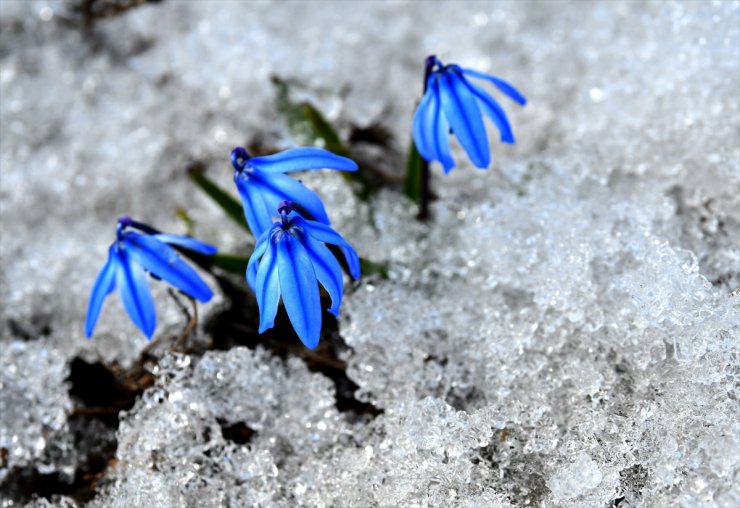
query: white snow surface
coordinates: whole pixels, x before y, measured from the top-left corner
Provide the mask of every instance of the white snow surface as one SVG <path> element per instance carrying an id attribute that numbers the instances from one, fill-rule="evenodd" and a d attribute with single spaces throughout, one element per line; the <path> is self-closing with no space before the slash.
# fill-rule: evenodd
<path id="1" fill-rule="evenodd" d="M 339 175 L 326 172 L 300 176 L 323 197 L 334 226 L 368 259 L 389 263 L 389 278 L 367 277 L 347 288 L 340 319 L 348 377 L 359 386 L 356 397 L 383 411 L 374 418 L 357 418 L 336 408 L 334 383 L 296 357 L 283 360 L 262 349 L 235 348 L 193 356 L 166 354 L 153 369 L 155 382 L 122 416 L 115 462 L 108 467 L 90 506 L 353 506 L 740 507 L 739 331 L 740 289 L 740 1 L 667 2 L 428 2 L 374 1 L 272 2 L 166 1 L 134 8 L 82 30 L 69 2 L 3 0 L 0 7 L 0 485 L 22 468 L 70 476 L 77 460 L 67 419 L 73 412 L 67 375 L 73 357 L 131 365 L 146 345 L 113 294 L 106 303 L 92 341 L 84 340 L 83 325 L 89 290 L 114 236 L 115 218 L 126 214 L 170 232 L 186 232 L 175 211 L 184 207 L 195 221 L 197 236 L 230 252 L 249 254 L 252 243 L 185 176 L 188 162 L 201 161 L 220 184 L 231 189 L 230 149 L 258 138 L 280 149 L 293 144 L 274 106 L 273 75 L 291 79 L 345 135 L 354 126 L 383 125 L 394 135 L 389 167 L 400 176 L 426 55 L 503 76 L 530 100 L 524 109 L 502 97 L 518 141 L 503 146 L 489 125 L 494 162 L 486 172 L 474 169 L 456 145 L 457 166 L 448 177 L 434 164 L 433 185 L 438 196 L 428 225 L 415 221 L 415 206 L 394 191 L 384 190 L 368 205 L 358 201 Z M 153 284 L 158 313 L 158 335 L 177 334 L 185 322 L 162 284 Z M 0 499 L 0 506 L 82 506 L 82 502 L 57 494 L 48 499 Z M 223 438 L 223 423 L 244 424 L 255 431 L 247 444 Z M 218 297 L 200 310 L 206 317 L 224 302 Z"/>

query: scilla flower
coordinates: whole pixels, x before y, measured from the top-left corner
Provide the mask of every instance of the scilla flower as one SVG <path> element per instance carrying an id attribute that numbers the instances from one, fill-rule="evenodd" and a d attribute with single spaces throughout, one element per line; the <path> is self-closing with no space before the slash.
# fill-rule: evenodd
<path id="1" fill-rule="evenodd" d="M 488 81 L 500 91 L 521 105 L 526 104 L 526 99 L 512 86 L 499 78 L 451 64 L 445 65 L 435 56 L 429 56 L 426 62 L 425 93 L 415 113 L 412 134 L 417 148 L 422 157 L 428 161 L 440 161 L 446 174 L 456 165 L 451 155 L 448 136 L 451 129 L 475 166 L 484 170 L 490 163 L 490 151 L 482 113 L 488 116 L 499 130 L 501 142 L 514 143 L 514 137 L 507 117 L 500 105 L 484 90 L 466 78 L 476 78 Z"/>
<path id="2" fill-rule="evenodd" d="M 93 285 L 89 302 L 85 327 L 86 337 L 91 336 L 106 297 L 117 287 L 125 309 L 134 323 L 148 338 L 152 337 L 156 323 L 155 307 L 147 281 L 146 272 L 167 282 L 184 293 L 203 302 L 210 300 L 213 294 L 194 269 L 184 262 L 170 245 L 203 254 L 210 255 L 216 253 L 216 248 L 188 237 L 167 234 L 163 234 L 151 227 L 134 221 L 127 217 L 118 219 L 116 241 L 110 246 L 108 260 L 99 273 Z"/>
<path id="3" fill-rule="evenodd" d="M 299 338 L 308 348 L 313 349 L 318 345 L 322 322 L 322 312 L 319 288 L 319 283 L 325 288 L 331 299 L 330 313 L 337 315 L 343 294 L 343 279 L 340 264 L 325 244 L 337 245 L 342 250 L 353 278 L 357 279 L 360 275 L 360 266 L 358 254 L 341 236 L 328 226 L 320 222 L 304 219 L 287 201 L 279 204 L 280 221 L 275 223 L 261 235 L 248 264 L 246 278 L 251 288 L 255 291 L 260 312 L 259 334 L 272 327 L 281 297 L 289 318 Z"/>
<path id="4" fill-rule="evenodd" d="M 234 180 L 241 196 L 246 220 L 249 227 L 256 239 L 272 226 L 274 213 L 281 201 L 297 202 L 318 221 L 326 224 L 330 222 L 320 198 L 300 182 L 284 174 L 293 171 L 319 169 L 332 169 L 346 171 L 354 171 L 358 169 L 357 164 L 350 159 L 336 155 L 323 149 L 307 147 L 292 149 L 269 156 L 250 157 L 244 148 L 237 147 L 232 151 L 231 158 L 235 171 Z"/>

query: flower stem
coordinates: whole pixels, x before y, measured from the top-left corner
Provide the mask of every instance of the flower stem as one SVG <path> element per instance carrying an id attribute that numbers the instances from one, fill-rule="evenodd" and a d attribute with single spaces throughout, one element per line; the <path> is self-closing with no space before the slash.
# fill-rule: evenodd
<path id="1" fill-rule="evenodd" d="M 420 220 L 425 220 L 429 218 L 429 205 L 431 198 L 431 175 L 428 161 L 422 157 L 421 159 L 420 192 L 419 214 L 418 216 Z M 437 60 L 435 55 L 427 57 L 425 64 L 425 70 L 423 82 L 423 92 L 422 96 L 427 92 L 427 81 Z"/>

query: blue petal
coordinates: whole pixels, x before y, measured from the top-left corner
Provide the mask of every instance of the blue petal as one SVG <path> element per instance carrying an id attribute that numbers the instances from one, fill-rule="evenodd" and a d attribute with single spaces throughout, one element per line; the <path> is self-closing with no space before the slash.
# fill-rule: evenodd
<path id="1" fill-rule="evenodd" d="M 412 135 L 417 149 L 420 155 L 425 159 L 429 161 L 437 159 L 434 147 L 433 125 L 436 114 L 436 99 L 434 90 L 429 86 L 417 108 L 413 118 Z"/>
<path id="2" fill-rule="evenodd" d="M 273 196 L 269 188 L 265 188 L 263 184 L 263 180 L 252 173 L 246 176 L 242 176 L 235 174 L 234 180 L 241 197 L 246 221 L 253 235 L 258 237 L 272 226 L 272 217 L 277 215 L 277 206 L 279 202 L 279 198 Z M 272 205 L 274 200 L 274 206 L 270 206 L 266 203 L 266 197 L 270 200 L 269 205 Z"/>
<path id="3" fill-rule="evenodd" d="M 345 246 L 347 247 L 342 247 L 342 251 L 348 264 L 351 277 L 356 280 L 360 277 L 361 273 L 360 259 L 356 251 L 350 246 Z"/>
<path id="4" fill-rule="evenodd" d="M 314 239 L 307 233 L 302 239 L 304 246 L 312 262 L 317 279 L 326 290 L 330 297 L 332 304 L 328 311 L 337 316 L 343 295 L 343 285 L 342 270 L 336 258 L 324 244 Z"/>
<path id="5" fill-rule="evenodd" d="M 123 242 L 130 257 L 145 269 L 178 289 L 202 302 L 209 301 L 214 294 L 211 290 L 193 269 L 178 256 L 176 251 L 166 244 L 151 236 L 130 232 L 124 235 Z"/>
<path id="6" fill-rule="evenodd" d="M 525 105 L 527 102 L 526 98 L 515 88 L 507 82 L 497 77 L 469 69 L 461 68 L 460 69 L 463 73 L 472 77 L 486 80 L 490 82 L 502 92 L 513 100 L 521 105 Z"/>
<path id="7" fill-rule="evenodd" d="M 421 156 L 428 161 L 439 161 L 447 174 L 454 166 L 449 145 L 449 124 L 442 113 L 439 95 L 439 87 L 437 75 L 433 74 L 427 82 L 427 90 L 414 116 L 412 134 L 417 148 Z"/>
<path id="8" fill-rule="evenodd" d="M 322 318 L 321 313 L 320 295 L 316 276 L 310 259 L 303 245 L 293 236 L 286 233 L 277 243 L 277 254 L 280 290 L 288 316 L 297 334 L 306 347 L 313 350 L 318 344 L 320 335 Z"/>
<path id="9" fill-rule="evenodd" d="M 125 309 L 136 326 L 151 340 L 156 324 L 156 316 L 154 304 L 147 282 L 144 270 L 132 260 L 125 250 L 117 248 L 115 254 L 117 258 L 116 284 Z"/>
<path id="10" fill-rule="evenodd" d="M 214 246 L 199 241 L 193 238 L 185 236 L 169 234 L 155 234 L 153 237 L 167 244 L 182 247 L 191 251 L 207 255 L 212 255 L 216 253 L 218 249 Z"/>
<path id="11" fill-rule="evenodd" d="M 87 338 L 91 337 L 105 298 L 115 289 L 115 282 L 118 259 L 113 251 L 114 245 L 109 248 L 109 255 L 107 261 L 97 276 L 92 289 L 87 312 L 85 327 L 85 332 Z"/>
<path id="12" fill-rule="evenodd" d="M 260 323 L 258 332 L 263 333 L 264 331 L 273 327 L 280 297 L 280 285 L 277 261 L 278 258 L 275 244 L 269 239 L 265 244 L 267 247 L 261 260 L 255 279 L 255 291 L 260 312 Z"/>
<path id="13" fill-rule="evenodd" d="M 315 221 L 309 221 L 297 216 L 294 220 L 296 225 L 303 227 L 307 234 L 311 236 L 316 240 L 341 247 L 347 261 L 351 275 L 354 279 L 358 279 L 360 275 L 360 266 L 359 257 L 356 252 L 346 240 L 329 226 Z"/>
<path id="14" fill-rule="evenodd" d="M 475 96 L 466 87 L 462 77 L 453 70 L 442 74 L 440 78 L 440 95 L 443 109 L 454 133 L 472 161 L 474 165 L 480 168 L 486 168 L 490 163 L 490 153 L 485 128 Z"/>
<path id="15" fill-rule="evenodd" d="M 449 139 L 450 126 L 444 114 L 439 96 L 439 84 L 436 79 L 434 85 L 435 91 L 435 97 L 436 99 L 434 120 L 432 128 L 432 133 L 434 141 L 434 146 L 436 153 L 436 160 L 439 160 L 443 167 L 445 173 L 447 174 L 453 169 L 455 164 L 451 154 Z"/>
<path id="16" fill-rule="evenodd" d="M 476 96 L 486 115 L 493 121 L 500 133 L 500 138 L 502 142 L 514 144 L 515 141 L 510 124 L 503 109 L 494 99 L 478 86 L 465 80 L 468 89 Z"/>
<path id="17" fill-rule="evenodd" d="M 346 171 L 355 171 L 359 168 L 356 163 L 348 158 L 336 155 L 324 149 L 312 147 L 301 147 L 287 150 L 270 156 L 255 157 L 248 160 L 248 166 L 265 173 L 282 173 L 294 171 L 320 169 L 330 169 Z"/>
<path id="18" fill-rule="evenodd" d="M 268 246 L 270 241 L 270 237 L 272 233 L 272 229 L 271 229 L 264 232 L 258 239 L 254 250 L 249 260 L 246 272 L 246 279 L 248 284 L 253 291 L 255 291 L 255 282 L 260 260 Z"/>
<path id="19" fill-rule="evenodd" d="M 312 215 L 314 219 L 329 225 L 330 221 L 320 197 L 300 182 L 286 175 L 278 174 L 261 174 L 258 172 L 254 172 L 251 177 L 258 180 L 262 186 L 265 202 L 269 204 L 271 213 L 277 216 L 277 207 L 282 200 L 286 200 L 291 202 L 295 202 Z"/>

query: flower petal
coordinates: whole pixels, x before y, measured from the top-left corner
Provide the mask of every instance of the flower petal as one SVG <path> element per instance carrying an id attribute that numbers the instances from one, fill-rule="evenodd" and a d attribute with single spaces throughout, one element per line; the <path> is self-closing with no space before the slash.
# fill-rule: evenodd
<path id="1" fill-rule="evenodd" d="M 246 221 L 253 235 L 258 237 L 272 226 L 272 219 L 273 215 L 277 215 L 277 206 L 280 198 L 272 197 L 268 188 L 266 192 L 260 192 L 265 190 L 262 179 L 253 174 L 246 176 L 235 174 L 234 179 L 237 188 L 241 197 Z M 274 207 L 268 207 L 265 198 L 270 198 L 270 204 L 275 200 Z M 275 208 L 271 213 L 270 208 Z"/>
<path id="2" fill-rule="evenodd" d="M 497 77 L 470 69 L 457 67 L 465 74 L 475 78 L 487 80 L 499 89 L 503 93 L 513 100 L 521 105 L 525 105 L 527 102 L 526 98 L 515 88 L 511 84 Z"/>
<path id="3" fill-rule="evenodd" d="M 125 309 L 136 326 L 151 340 L 156 324 L 156 316 L 154 304 L 151 293 L 147 284 L 146 275 L 143 269 L 135 263 L 124 249 L 116 249 L 117 264 L 116 275 L 116 284 Z"/>
<path id="4" fill-rule="evenodd" d="M 274 321 L 278 308 L 280 297 L 280 286 L 279 275 L 277 267 L 277 250 L 275 244 L 268 238 L 265 243 L 266 248 L 255 277 L 255 291 L 260 312 L 260 323 L 258 332 L 262 333 L 266 330 L 274 327 Z"/>
<path id="5" fill-rule="evenodd" d="M 202 242 L 193 238 L 181 235 L 167 234 L 157 234 L 151 236 L 167 244 L 184 248 L 191 251 L 207 255 L 212 255 L 216 253 L 218 249 L 214 246 Z"/>
<path id="6" fill-rule="evenodd" d="M 267 189 L 269 193 L 265 193 L 264 202 L 268 204 L 271 212 L 274 216 L 278 216 L 277 209 L 279 203 L 283 200 L 295 202 L 312 215 L 315 220 L 328 224 L 331 223 L 329 219 L 323 204 L 319 196 L 300 182 L 286 175 L 278 174 L 267 174 L 255 172 L 250 176 L 260 181 L 263 189 Z"/>
<path id="7" fill-rule="evenodd" d="M 422 157 L 428 161 L 439 161 L 447 174 L 454 166 L 449 145 L 449 124 L 445 118 L 441 106 L 439 95 L 438 75 L 432 74 L 427 83 L 427 90 L 414 115 L 412 133 L 417 149 Z"/>
<path id="8" fill-rule="evenodd" d="M 357 253 L 351 246 L 346 247 L 342 247 L 342 252 L 343 252 L 349 268 L 351 277 L 356 280 L 360 278 L 361 272 L 361 268 L 359 255 Z"/>
<path id="9" fill-rule="evenodd" d="M 434 86 L 436 89 L 436 100 L 432 132 L 436 154 L 436 160 L 439 160 L 443 167 L 445 174 L 448 174 L 454 167 L 455 163 L 452 157 L 449 143 L 450 125 L 444 114 L 439 96 L 439 84 L 435 81 Z"/>
<path id="10" fill-rule="evenodd" d="M 249 159 L 247 164 L 253 168 L 264 173 L 282 173 L 294 171 L 320 169 L 330 169 L 346 171 L 355 171 L 359 168 L 356 163 L 348 158 L 336 155 L 324 149 L 313 147 L 301 147 L 287 150 L 273 155 L 256 157 Z"/>
<path id="11" fill-rule="evenodd" d="M 145 269 L 178 289 L 202 302 L 209 301 L 214 294 L 193 268 L 186 263 L 178 256 L 176 251 L 166 244 L 151 236 L 129 232 L 123 236 L 123 242 L 130 257 Z"/>
<path id="12" fill-rule="evenodd" d="M 304 234 L 302 240 L 307 252 L 312 262 L 317 279 L 326 290 L 330 297 L 332 304 L 328 311 L 337 316 L 343 295 L 343 285 L 342 270 L 336 258 L 324 244 L 312 238 L 309 234 Z"/>
<path id="13" fill-rule="evenodd" d="M 440 75 L 440 94 L 442 107 L 455 135 L 475 166 L 486 169 L 490 163 L 490 155 L 487 137 L 480 110 L 475 97 L 465 85 L 462 76 L 453 70 Z"/>
<path id="14" fill-rule="evenodd" d="M 255 285 L 257 273 L 259 268 L 260 260 L 268 246 L 270 242 L 270 238 L 272 231 L 271 229 L 262 234 L 257 241 L 257 243 L 248 263 L 246 273 L 246 279 L 248 284 L 253 291 L 256 291 L 256 285 Z"/>
<path id="15" fill-rule="evenodd" d="M 114 252 L 114 245 L 109 248 L 109 257 L 97 276 L 92 288 L 88 306 L 85 327 L 85 332 L 87 338 L 91 337 L 100 312 L 105 299 L 115 288 L 116 274 L 118 259 Z"/>
<path id="16" fill-rule="evenodd" d="M 515 141 L 510 124 L 503 109 L 491 96 L 478 86 L 466 80 L 464 81 L 469 89 L 476 97 L 485 114 L 493 121 L 500 133 L 500 141 L 513 144 Z"/>
<path id="17" fill-rule="evenodd" d="M 355 279 L 360 278 L 360 266 L 359 257 L 356 252 L 346 240 L 329 226 L 315 221 L 306 220 L 300 217 L 295 217 L 294 220 L 296 225 L 303 227 L 307 234 L 319 241 L 341 247 L 348 264 L 351 276 Z"/>
<path id="18" fill-rule="evenodd" d="M 285 234 L 277 243 L 277 254 L 280 290 L 287 313 L 297 334 L 306 347 L 313 350 L 318 344 L 320 335 L 322 318 L 321 313 L 320 295 L 316 276 L 311 261 L 303 245 L 293 235 Z"/>
<path id="19" fill-rule="evenodd" d="M 437 159 L 434 149 L 434 140 L 433 131 L 434 119 L 436 115 L 436 100 L 435 91 L 429 86 L 417 108 L 413 118 L 412 135 L 414 142 L 419 153 L 423 158 L 429 161 Z"/>

